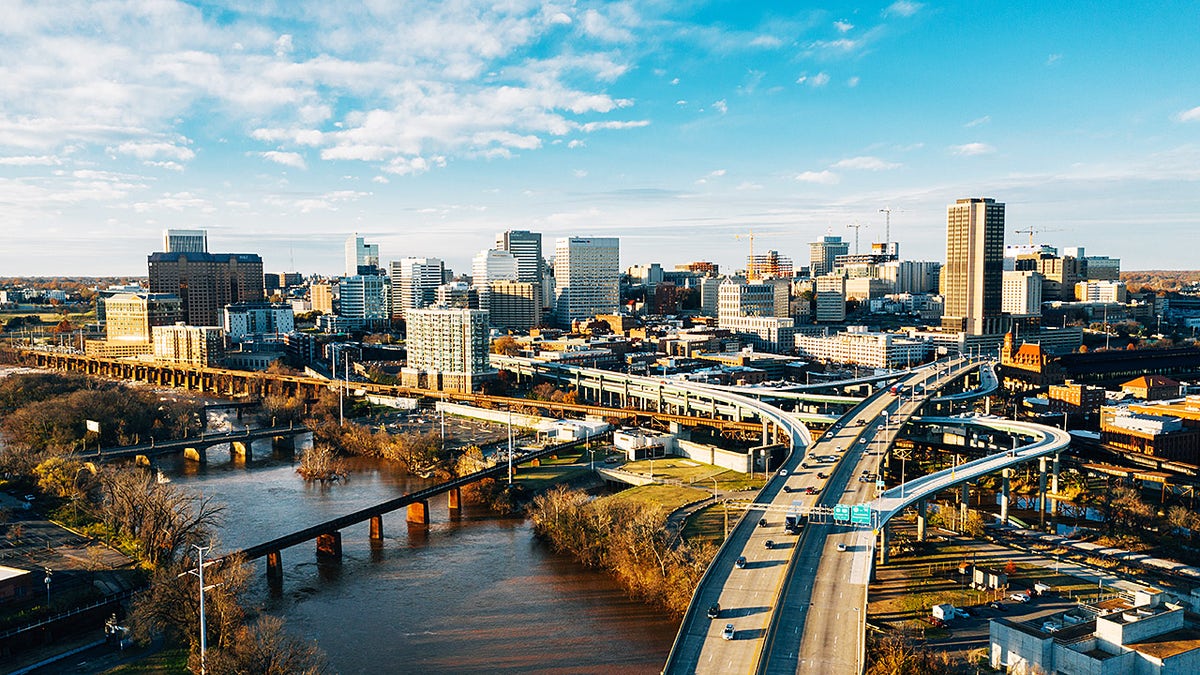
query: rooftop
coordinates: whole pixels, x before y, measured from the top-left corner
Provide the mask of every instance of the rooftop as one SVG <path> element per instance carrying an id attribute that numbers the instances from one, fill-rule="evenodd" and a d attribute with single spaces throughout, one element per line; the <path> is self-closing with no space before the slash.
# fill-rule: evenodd
<path id="1" fill-rule="evenodd" d="M 1152 657 L 1160 659 L 1164 659 L 1200 648 L 1200 630 L 1190 627 L 1186 627 L 1156 636 L 1142 642 L 1130 643 L 1125 646 Z"/>

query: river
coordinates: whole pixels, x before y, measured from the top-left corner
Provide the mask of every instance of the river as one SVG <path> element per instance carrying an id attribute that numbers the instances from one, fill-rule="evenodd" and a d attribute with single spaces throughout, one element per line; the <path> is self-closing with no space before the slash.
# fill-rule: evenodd
<path id="1" fill-rule="evenodd" d="M 659 673 L 676 630 L 678 621 L 628 597 L 606 573 L 581 568 L 567 557 L 554 554 L 534 538 L 528 520 L 496 517 L 485 509 L 467 508 L 461 520 L 450 522 L 444 498 L 431 503 L 431 526 L 427 534 L 409 533 L 401 511 L 384 518 L 385 544 L 373 552 L 365 524 L 342 531 L 343 560 L 340 565 L 317 565 L 312 541 L 283 551 L 284 578 L 282 592 L 270 593 L 260 564 L 253 586 L 254 601 L 284 620 L 289 633 L 316 641 L 327 655 L 329 665 L 338 673 L 569 673 Z M 218 549 L 226 551 L 254 544 L 419 488 L 428 482 L 398 475 L 382 461 L 352 459 L 349 483 L 322 488 L 302 482 L 289 459 L 268 458 L 229 464 L 226 452 L 214 447 L 207 468 L 177 460 L 162 463 L 163 473 L 176 483 L 226 504 Z"/>

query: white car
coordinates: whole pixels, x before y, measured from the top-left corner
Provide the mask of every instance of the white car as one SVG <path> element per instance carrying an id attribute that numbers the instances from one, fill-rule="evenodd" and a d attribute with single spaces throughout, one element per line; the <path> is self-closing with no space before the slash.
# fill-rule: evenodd
<path id="1" fill-rule="evenodd" d="M 848 549 L 845 543 L 840 543 L 840 541 L 837 545 L 837 550 L 840 552 L 844 552 Z"/>
<path id="2" fill-rule="evenodd" d="M 1021 603 L 1026 603 L 1030 601 L 1030 596 L 1024 593 L 1014 593 L 1009 596 L 1010 600 Z"/>
<path id="3" fill-rule="evenodd" d="M 788 470 L 786 469 L 781 469 L 779 472 L 779 476 L 784 477 L 788 476 Z"/>
<path id="4" fill-rule="evenodd" d="M 735 632 L 733 624 L 726 624 L 723 630 L 721 635 L 723 640 L 731 640 L 734 638 Z"/>

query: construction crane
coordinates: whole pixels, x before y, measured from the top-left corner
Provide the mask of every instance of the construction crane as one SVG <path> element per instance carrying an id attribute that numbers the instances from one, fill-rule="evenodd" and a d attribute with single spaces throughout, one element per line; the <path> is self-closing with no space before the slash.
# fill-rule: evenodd
<path id="1" fill-rule="evenodd" d="M 1029 238 L 1028 242 L 1030 247 L 1032 247 L 1034 243 L 1034 235 L 1038 233 L 1055 232 L 1062 230 L 1056 229 L 1045 229 L 1039 230 L 1032 228 L 1026 229 L 1020 229 L 1014 230 L 1014 234 L 1028 234 Z"/>
<path id="2" fill-rule="evenodd" d="M 878 211 L 885 214 L 885 232 L 884 243 L 886 244 L 890 243 L 890 217 L 893 212 L 903 212 L 899 210 L 893 210 L 889 205 Z"/>
<path id="3" fill-rule="evenodd" d="M 758 276 L 757 273 L 757 266 L 755 265 L 754 250 L 754 233 L 751 229 L 748 233 L 735 235 L 736 239 L 740 240 L 744 238 L 749 240 L 749 253 L 747 269 L 747 276 L 748 280 L 756 280 Z"/>
<path id="4" fill-rule="evenodd" d="M 846 227 L 855 229 L 855 247 L 854 249 L 855 255 L 859 255 L 859 232 L 861 228 L 865 227 L 869 227 L 869 225 L 856 222 L 848 225 Z"/>

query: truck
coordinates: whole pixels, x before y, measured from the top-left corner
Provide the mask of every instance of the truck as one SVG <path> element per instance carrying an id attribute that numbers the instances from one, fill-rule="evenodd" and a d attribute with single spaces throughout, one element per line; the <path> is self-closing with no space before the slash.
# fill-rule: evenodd
<path id="1" fill-rule="evenodd" d="M 803 528 L 807 519 L 802 510 L 802 502 L 794 499 L 786 514 L 784 523 L 785 529 L 788 533 L 798 534 Z"/>
<path id="2" fill-rule="evenodd" d="M 932 617 L 943 622 L 950 622 L 958 616 L 955 607 L 951 604 L 946 604 L 936 604 L 931 607 L 931 611 Z"/>

